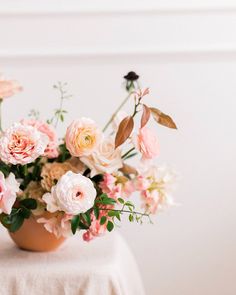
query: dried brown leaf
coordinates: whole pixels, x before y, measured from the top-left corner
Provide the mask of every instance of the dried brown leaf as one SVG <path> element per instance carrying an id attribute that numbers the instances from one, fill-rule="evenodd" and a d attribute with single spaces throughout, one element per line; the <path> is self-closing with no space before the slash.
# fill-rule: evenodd
<path id="1" fill-rule="evenodd" d="M 155 108 L 150 108 L 151 113 L 156 122 L 160 124 L 169 128 L 176 129 L 177 129 L 177 127 L 175 123 L 172 118 L 168 115 L 165 114 L 159 110 Z"/>
<path id="2" fill-rule="evenodd" d="M 141 128 L 143 128 L 148 122 L 150 118 L 151 112 L 149 108 L 149 107 L 144 104 L 143 105 L 143 112 L 141 120 Z"/>
<path id="3" fill-rule="evenodd" d="M 138 174 L 137 170 L 133 167 L 129 165 L 125 164 L 124 164 L 122 168 L 119 169 L 121 172 L 127 175 L 134 174 L 132 175 L 136 175 Z"/>
<path id="4" fill-rule="evenodd" d="M 115 148 L 119 147 L 121 145 L 128 139 L 132 132 L 134 127 L 134 121 L 132 116 L 127 116 L 129 117 L 124 118 L 121 122 L 119 126 L 118 131 L 116 135 L 115 142 Z"/>

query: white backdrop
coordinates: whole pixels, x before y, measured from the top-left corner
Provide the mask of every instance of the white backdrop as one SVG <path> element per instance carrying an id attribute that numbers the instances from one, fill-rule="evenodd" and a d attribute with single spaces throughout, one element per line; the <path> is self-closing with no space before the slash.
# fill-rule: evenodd
<path id="1" fill-rule="evenodd" d="M 4 106 L 5 126 L 26 115 L 32 107 L 40 110 L 46 119 L 57 104 L 56 95 L 51 86 L 56 81 L 68 81 L 70 90 L 75 96 L 65 105 L 69 112 L 65 125 L 75 118 L 81 116 L 90 116 L 103 126 L 109 114 L 126 95 L 121 85 L 123 75 L 130 70 L 134 70 L 141 75 L 142 86 L 150 86 L 151 96 L 147 99 L 149 104 L 155 105 L 173 116 L 179 128 L 177 132 L 163 128 L 157 127 L 161 148 L 161 155 L 158 161 L 171 164 L 182 176 L 176 195 L 176 201 L 182 203 L 182 207 L 174 208 L 156 218 L 154 226 L 148 225 L 140 227 L 133 225 L 124 226 L 121 230 L 126 237 L 136 256 L 142 273 L 148 295 L 223 295 L 236 295 L 235 275 L 236 271 L 236 250 L 235 221 L 236 199 L 235 189 L 236 161 L 236 125 L 235 121 L 236 107 L 236 1 L 135 1 L 130 0 L 113 3 L 104 0 L 83 2 L 63 1 L 52 2 L 12 1 L 1 1 L 0 0 L 0 71 L 18 80 L 24 85 L 25 91 L 16 97 L 9 99 Z"/>

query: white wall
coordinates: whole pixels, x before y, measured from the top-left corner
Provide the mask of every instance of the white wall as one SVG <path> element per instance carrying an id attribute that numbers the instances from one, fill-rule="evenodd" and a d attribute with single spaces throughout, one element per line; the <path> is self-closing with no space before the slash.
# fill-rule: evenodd
<path id="1" fill-rule="evenodd" d="M 121 87 L 122 76 L 131 69 L 137 71 L 141 76 L 142 85 L 151 87 L 151 96 L 147 99 L 149 104 L 156 105 L 173 116 L 179 127 L 178 132 L 157 127 L 162 151 L 158 162 L 167 162 L 181 173 L 182 177 L 175 199 L 183 205 L 156 217 L 154 226 L 147 225 L 140 227 L 133 225 L 124 226 L 121 230 L 126 237 L 136 256 L 143 276 L 148 295 L 232 295 L 236 294 L 236 249 L 235 222 L 236 196 L 235 192 L 236 158 L 236 82 L 236 1 L 128 1 L 114 2 L 101 0 L 84 2 L 57 1 L 57 5 L 41 1 L 37 5 L 31 1 L 0 1 L 0 71 L 20 80 L 25 87 L 25 91 L 17 97 L 8 100 L 4 107 L 4 112 L 6 125 L 27 114 L 29 109 L 33 107 L 41 110 L 44 116 L 48 117 L 56 102 L 55 94 L 51 86 L 56 80 L 68 81 L 75 98 L 67 102 L 67 107 L 70 112 L 66 122 L 81 115 L 90 116 L 103 125 L 109 114 L 122 99 L 125 93 Z"/>

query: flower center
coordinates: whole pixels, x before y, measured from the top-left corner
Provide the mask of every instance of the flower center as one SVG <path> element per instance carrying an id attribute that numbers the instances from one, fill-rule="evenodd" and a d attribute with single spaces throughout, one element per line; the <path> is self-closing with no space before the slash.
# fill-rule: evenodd
<path id="1" fill-rule="evenodd" d="M 78 200 L 81 196 L 82 195 L 81 192 L 78 191 L 75 196 Z"/>

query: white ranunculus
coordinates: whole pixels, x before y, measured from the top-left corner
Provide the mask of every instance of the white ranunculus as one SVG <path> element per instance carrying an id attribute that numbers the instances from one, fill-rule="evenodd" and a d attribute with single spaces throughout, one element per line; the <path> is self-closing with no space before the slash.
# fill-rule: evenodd
<path id="1" fill-rule="evenodd" d="M 43 197 L 43 199 L 47 205 L 47 210 L 52 213 L 58 211 L 63 211 L 67 214 L 76 215 L 85 212 L 93 206 L 97 193 L 92 181 L 88 178 L 78 173 L 79 174 L 69 171 L 60 178 L 56 186 L 52 187 L 51 193 L 46 193 Z"/>
<path id="2" fill-rule="evenodd" d="M 95 151 L 88 157 L 82 157 L 80 160 L 91 169 L 91 177 L 92 177 L 100 173 L 107 173 L 111 174 L 111 173 L 115 172 L 123 166 L 121 154 L 121 152 L 119 148 L 115 149 L 114 139 L 110 137 L 105 139 L 104 139 Z"/>

